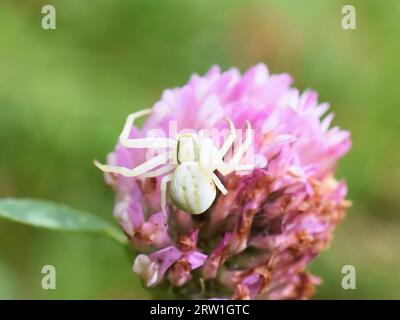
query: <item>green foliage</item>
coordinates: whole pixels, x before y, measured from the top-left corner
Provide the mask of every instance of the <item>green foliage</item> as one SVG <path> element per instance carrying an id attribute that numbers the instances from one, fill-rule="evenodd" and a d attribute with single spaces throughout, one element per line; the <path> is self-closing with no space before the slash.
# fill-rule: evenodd
<path id="1" fill-rule="evenodd" d="M 84 233 L 95 234 L 109 237 L 122 244 L 128 244 L 125 235 L 114 226 L 102 219 L 94 215 L 71 208 L 67 206 L 44 201 L 29 199 L 16 199 L 8 198 L 0 200 L 0 217 L 21 223 L 37 227 L 51 229 L 61 231 L 77 232 Z"/>

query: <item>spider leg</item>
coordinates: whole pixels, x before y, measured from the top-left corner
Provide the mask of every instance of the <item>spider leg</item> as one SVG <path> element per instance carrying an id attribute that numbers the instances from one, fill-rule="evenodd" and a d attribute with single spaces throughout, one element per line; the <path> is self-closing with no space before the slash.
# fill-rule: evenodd
<path id="1" fill-rule="evenodd" d="M 201 166 L 206 172 L 210 172 L 214 171 L 216 166 L 218 162 L 213 157 L 218 154 L 218 150 L 213 143 L 213 142 L 210 138 L 206 137 L 200 139 L 199 162 Z"/>
<path id="2" fill-rule="evenodd" d="M 229 192 L 227 190 L 220 180 L 215 174 L 216 173 L 211 173 L 211 176 L 212 180 L 216 186 L 221 192 L 221 193 L 225 195 L 226 194 Z"/>
<path id="3" fill-rule="evenodd" d="M 208 137 L 204 136 L 204 130 L 200 130 L 198 133 L 200 144 L 200 152 L 199 161 L 202 165 L 207 171 L 214 171 L 218 164 L 223 158 L 229 150 L 236 138 L 236 131 L 234 127 L 233 123 L 230 119 L 226 117 L 225 119 L 228 124 L 230 129 L 230 133 L 220 149 L 218 150 L 214 144 L 212 139 Z"/>
<path id="4" fill-rule="evenodd" d="M 152 113 L 152 109 L 145 109 L 140 111 L 133 113 L 128 116 L 126 121 L 122 132 L 120 135 L 120 143 L 124 146 L 128 148 L 163 148 L 173 146 L 177 144 L 176 140 L 162 137 L 146 138 L 130 139 L 129 135 L 134 124 L 134 121 L 138 118 Z"/>
<path id="5" fill-rule="evenodd" d="M 167 200 L 167 183 L 172 180 L 172 174 L 170 174 L 165 176 L 164 176 L 161 181 L 161 187 L 160 185 L 161 191 L 161 207 L 165 226 L 167 226 L 167 216 L 166 212 Z"/>
<path id="6" fill-rule="evenodd" d="M 120 174 L 126 177 L 135 177 L 145 173 L 158 166 L 167 162 L 168 157 L 168 153 L 162 153 L 136 167 L 132 169 L 130 169 L 123 167 L 111 165 L 106 165 L 102 164 L 95 160 L 94 163 L 98 168 L 104 172 L 107 172 Z"/>
<path id="7" fill-rule="evenodd" d="M 177 165 L 167 165 L 153 171 L 151 171 L 147 173 L 143 174 L 143 176 L 144 178 L 160 176 L 161 175 L 169 172 L 173 170 L 176 166 Z"/>
<path id="8" fill-rule="evenodd" d="M 229 150 L 236 138 L 236 131 L 234 127 L 233 122 L 228 118 L 226 118 L 226 122 L 227 121 L 231 132 L 230 134 L 225 141 L 218 153 L 220 159 L 224 159 L 223 158 Z"/>
<path id="9" fill-rule="evenodd" d="M 245 140 L 242 145 L 241 145 L 228 163 L 224 163 L 221 158 L 221 160 L 219 164 L 216 169 L 223 175 L 227 175 L 236 170 L 237 166 L 238 167 L 240 168 L 239 164 L 243 156 L 250 146 L 252 142 L 252 129 L 250 124 L 247 120 L 246 123 L 246 127 L 247 127 Z"/>

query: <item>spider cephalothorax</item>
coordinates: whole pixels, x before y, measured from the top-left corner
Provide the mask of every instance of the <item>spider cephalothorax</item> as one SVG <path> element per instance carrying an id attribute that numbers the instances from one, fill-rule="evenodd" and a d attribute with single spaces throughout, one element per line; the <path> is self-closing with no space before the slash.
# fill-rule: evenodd
<path id="1" fill-rule="evenodd" d="M 196 133 L 178 134 L 176 139 L 160 137 L 148 138 L 130 139 L 129 135 L 136 118 L 150 114 L 152 110 L 146 109 L 129 115 L 120 137 L 120 143 L 126 148 L 167 148 L 166 152 L 161 153 L 132 169 L 110 165 L 103 165 L 95 160 L 95 165 L 104 172 L 116 173 L 128 177 L 134 177 L 138 176 L 149 177 L 164 175 L 161 181 L 161 207 L 166 224 L 167 188 L 167 183 L 171 182 L 169 194 L 173 203 L 181 209 L 190 214 L 201 214 L 211 206 L 216 196 L 216 187 L 224 194 L 228 192 L 215 173 L 217 171 L 224 176 L 236 171 L 244 170 L 248 171 L 254 168 L 253 164 L 241 165 L 240 161 L 252 143 L 252 130 L 249 122 L 246 122 L 246 137 L 243 143 L 236 151 L 228 162 L 224 163 L 224 158 L 232 146 L 236 138 L 236 131 L 231 120 L 227 119 L 230 131 L 229 135 L 219 150 L 211 138 L 205 136 L 203 129 Z"/>

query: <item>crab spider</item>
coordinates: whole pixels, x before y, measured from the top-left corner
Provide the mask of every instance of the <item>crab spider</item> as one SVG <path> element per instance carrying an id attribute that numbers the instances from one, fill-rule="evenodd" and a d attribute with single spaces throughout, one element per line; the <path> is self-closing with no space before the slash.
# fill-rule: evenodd
<path id="1" fill-rule="evenodd" d="M 161 153 L 132 169 L 110 165 L 103 165 L 95 160 L 94 164 L 104 172 L 119 174 L 128 177 L 153 177 L 164 175 L 161 181 L 161 207 L 165 224 L 167 220 L 166 212 L 167 202 L 167 185 L 170 181 L 170 198 L 175 205 L 186 212 L 195 215 L 203 213 L 211 206 L 215 199 L 217 188 L 223 195 L 228 192 L 215 173 L 216 171 L 225 176 L 235 171 L 244 170 L 248 171 L 255 167 L 251 164 L 241 165 L 240 161 L 252 143 L 252 131 L 250 123 L 246 120 L 246 137 L 243 143 L 236 151 L 228 162 L 224 163 L 224 158 L 232 146 L 236 138 L 236 131 L 231 120 L 226 117 L 229 127 L 230 133 L 219 150 L 211 138 L 205 137 L 202 129 L 197 133 L 178 134 L 177 139 L 163 138 L 149 138 L 129 139 L 129 135 L 136 119 L 151 113 L 152 109 L 145 109 L 128 116 L 120 138 L 120 143 L 127 148 L 166 148 L 166 152 Z"/>

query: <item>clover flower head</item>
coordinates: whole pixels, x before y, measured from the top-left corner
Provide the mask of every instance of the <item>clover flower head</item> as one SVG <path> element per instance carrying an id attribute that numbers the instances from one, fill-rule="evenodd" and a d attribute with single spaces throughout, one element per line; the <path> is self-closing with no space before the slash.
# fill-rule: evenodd
<path id="1" fill-rule="evenodd" d="M 327 113 L 329 106 L 325 103 L 319 103 L 317 93 L 308 89 L 302 93 L 291 87 L 292 78 L 286 74 L 271 75 L 263 63 L 251 68 L 242 75 L 236 68 L 223 72 L 216 66 L 212 67 L 205 76 L 193 75 L 184 87 L 165 90 L 160 100 L 154 104 L 152 113 L 141 128 L 132 128 L 129 138 L 142 138 L 170 132 L 170 123 L 176 124 L 176 130 L 224 130 L 227 126 L 225 118 L 231 119 L 236 128 L 244 128 L 247 120 L 253 129 L 253 150 L 256 167 L 246 174 L 233 173 L 219 177 L 228 191 L 226 195 L 219 193 L 208 211 L 198 215 L 191 215 L 169 202 L 168 225 L 164 224 L 160 204 L 160 184 L 162 177 L 126 177 L 106 172 L 106 180 L 113 188 L 116 194 L 114 214 L 134 248 L 141 252 L 135 259 L 133 270 L 142 277 L 148 287 L 169 287 L 179 297 L 194 298 L 249 299 L 303 299 L 311 296 L 320 280 L 304 270 L 306 266 L 330 243 L 334 229 L 343 218 L 350 201 L 346 200 L 347 187 L 345 182 L 336 180 L 334 173 L 338 160 L 347 153 L 351 145 L 349 132 L 331 126 L 332 113 Z M 127 148 L 118 143 L 115 150 L 108 157 L 108 165 L 132 168 L 146 161 L 148 150 Z"/>

